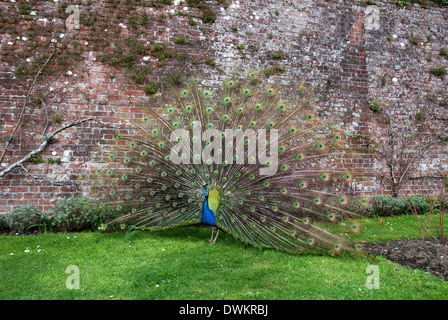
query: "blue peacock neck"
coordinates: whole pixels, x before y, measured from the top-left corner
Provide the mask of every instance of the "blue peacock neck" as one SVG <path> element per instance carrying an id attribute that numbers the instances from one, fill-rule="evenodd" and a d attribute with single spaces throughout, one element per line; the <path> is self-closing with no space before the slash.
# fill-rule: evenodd
<path id="1" fill-rule="evenodd" d="M 202 213 L 201 222 L 204 224 L 212 226 L 215 226 L 215 215 L 213 211 L 209 208 L 208 199 L 208 194 L 207 194 L 203 203 L 202 209 Z"/>

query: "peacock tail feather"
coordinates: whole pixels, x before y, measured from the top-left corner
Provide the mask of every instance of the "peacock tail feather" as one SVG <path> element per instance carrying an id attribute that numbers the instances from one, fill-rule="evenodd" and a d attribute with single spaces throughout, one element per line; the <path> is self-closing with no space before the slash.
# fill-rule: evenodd
<path id="1" fill-rule="evenodd" d="M 259 74 L 251 72 L 242 76 L 233 75 L 226 79 L 219 90 L 212 88 L 198 78 L 190 79 L 183 88 L 172 88 L 168 94 L 154 96 L 141 107 L 145 112 L 141 120 L 133 123 L 133 129 L 116 135 L 114 147 L 103 152 L 99 166 L 91 176 L 93 193 L 102 207 L 112 209 L 121 215 L 102 228 L 118 226 L 122 229 L 156 231 L 203 223 L 203 207 L 205 202 L 214 215 L 214 226 L 248 245 L 295 253 L 326 252 L 331 255 L 358 248 L 315 224 L 322 221 L 332 223 L 345 218 L 351 219 L 358 216 L 349 209 L 349 203 L 355 201 L 366 204 L 367 199 L 355 199 L 348 194 L 351 182 L 363 175 L 359 172 L 345 170 L 350 159 L 362 156 L 362 152 L 352 145 L 340 125 L 335 127 L 332 117 L 321 117 L 318 102 L 323 93 L 303 86 L 303 82 L 283 85 L 273 83 Z M 360 230 L 356 224 L 351 231 Z M 204 202 L 205 189 L 207 197 Z"/>

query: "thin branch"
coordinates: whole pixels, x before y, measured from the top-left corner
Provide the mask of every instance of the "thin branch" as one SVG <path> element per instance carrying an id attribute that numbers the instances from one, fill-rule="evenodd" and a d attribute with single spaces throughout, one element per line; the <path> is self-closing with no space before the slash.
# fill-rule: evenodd
<path id="1" fill-rule="evenodd" d="M 423 156 L 424 152 L 439 141 L 438 139 L 434 139 L 434 140 L 423 146 L 424 147 L 419 146 L 419 149 L 414 155 L 406 167 L 403 174 L 401 175 L 399 183 L 401 184 L 402 183 L 410 168 L 415 164 L 414 162 L 416 161 L 417 157 L 419 157 L 418 161 L 421 161 Z"/>
<path id="2" fill-rule="evenodd" d="M 52 181 L 48 179 L 43 175 L 35 175 L 30 172 L 22 163 L 20 166 L 25 172 L 36 180 L 44 180 L 49 183 L 56 186 L 62 186 L 63 184 L 53 181 Z"/>
<path id="3" fill-rule="evenodd" d="M 2 171 L 0 173 L 0 178 L 4 176 L 11 171 L 17 167 L 21 166 L 35 155 L 43 151 L 56 135 L 61 132 L 67 129 L 80 124 L 90 121 L 95 121 L 101 123 L 103 123 L 102 122 L 93 118 L 88 118 L 86 119 L 80 120 L 69 124 L 58 129 L 48 136 L 37 149 L 34 150 L 29 153 L 24 157 L 18 161 L 12 164 L 8 167 Z"/>
<path id="4" fill-rule="evenodd" d="M 28 104 L 29 98 L 33 90 L 37 80 L 43 70 L 49 62 L 53 57 L 55 53 L 57 48 L 56 44 L 55 43 L 53 51 L 49 57 L 39 70 L 34 78 L 34 79 L 28 91 L 27 92 L 23 106 L 17 122 L 16 125 L 11 133 L 9 138 L 7 141 L 0 158 L 0 164 L 2 163 L 7 150 L 16 132 L 22 121 L 23 116 L 26 108 Z"/>

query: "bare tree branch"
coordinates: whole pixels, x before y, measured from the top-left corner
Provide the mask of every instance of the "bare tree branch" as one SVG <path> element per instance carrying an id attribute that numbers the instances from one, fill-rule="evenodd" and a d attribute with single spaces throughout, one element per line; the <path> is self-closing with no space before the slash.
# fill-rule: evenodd
<path id="1" fill-rule="evenodd" d="M 385 163 L 387 168 L 387 173 L 383 178 L 389 182 L 392 188 L 394 197 L 397 197 L 399 191 L 402 186 L 409 178 L 409 172 L 424 159 L 425 156 L 432 147 L 440 142 L 448 141 L 448 137 L 446 134 L 446 126 L 439 124 L 438 126 L 442 125 L 442 131 L 440 132 L 422 122 L 423 123 L 414 124 L 406 119 L 397 126 L 396 117 L 392 117 L 383 108 L 380 114 L 386 124 L 386 132 L 385 139 L 381 137 L 377 139 L 371 137 L 371 143 L 375 146 L 374 150 Z"/>
<path id="2" fill-rule="evenodd" d="M 53 50 L 51 54 L 42 66 L 38 71 L 29 89 L 26 94 L 24 103 L 16 125 L 10 135 L 3 150 L 2 154 L 0 158 L 0 164 L 2 163 L 7 150 L 14 136 L 22 121 L 23 116 L 26 108 L 28 104 L 29 98 L 32 92 L 33 91 L 38 78 L 43 70 L 53 57 L 55 53 L 57 48 L 56 43 L 55 44 Z"/>
<path id="3" fill-rule="evenodd" d="M 23 165 L 26 162 L 31 159 L 34 155 L 38 154 L 44 150 L 51 142 L 56 135 L 61 132 L 67 129 L 80 124 L 91 121 L 95 121 L 101 123 L 103 122 L 92 118 L 85 119 L 73 122 L 58 129 L 52 133 L 48 136 L 46 138 L 38 148 L 34 150 L 29 153 L 24 157 L 18 161 L 12 164 L 2 171 L 0 173 L 0 178 L 4 176 L 11 171 L 16 168 Z"/>

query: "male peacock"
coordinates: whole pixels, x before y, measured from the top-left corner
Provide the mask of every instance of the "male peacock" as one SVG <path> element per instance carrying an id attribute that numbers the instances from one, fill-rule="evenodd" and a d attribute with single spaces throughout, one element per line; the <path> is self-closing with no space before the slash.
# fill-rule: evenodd
<path id="1" fill-rule="evenodd" d="M 251 73 L 240 76 L 233 75 L 226 79 L 219 93 L 207 88 L 199 79 L 190 79 L 182 90 L 172 89 L 169 95 L 153 96 L 154 102 L 130 133 L 117 135 L 115 148 L 104 157 L 103 163 L 93 176 L 94 192 L 103 206 L 123 212 L 122 216 L 103 226 L 103 229 L 119 225 L 122 229 L 158 231 L 201 223 L 212 228 L 211 244 L 215 242 L 220 230 L 259 249 L 266 248 L 295 253 L 326 252 L 333 256 L 344 249 L 355 249 L 340 238 L 315 225 L 313 220 L 334 222 L 343 217 L 353 218 L 354 214 L 347 209 L 348 197 L 337 192 L 347 191 L 354 174 L 342 168 L 345 159 L 358 156 L 359 152 L 350 147 L 341 128 L 332 126 L 319 118 L 314 105 L 319 97 L 311 90 L 300 85 L 275 85 L 261 74 Z M 161 99 L 166 97 L 169 102 L 161 111 Z M 350 228 L 356 232 L 360 227 L 354 223 Z M 366 199 L 359 199 L 362 204 Z"/>

